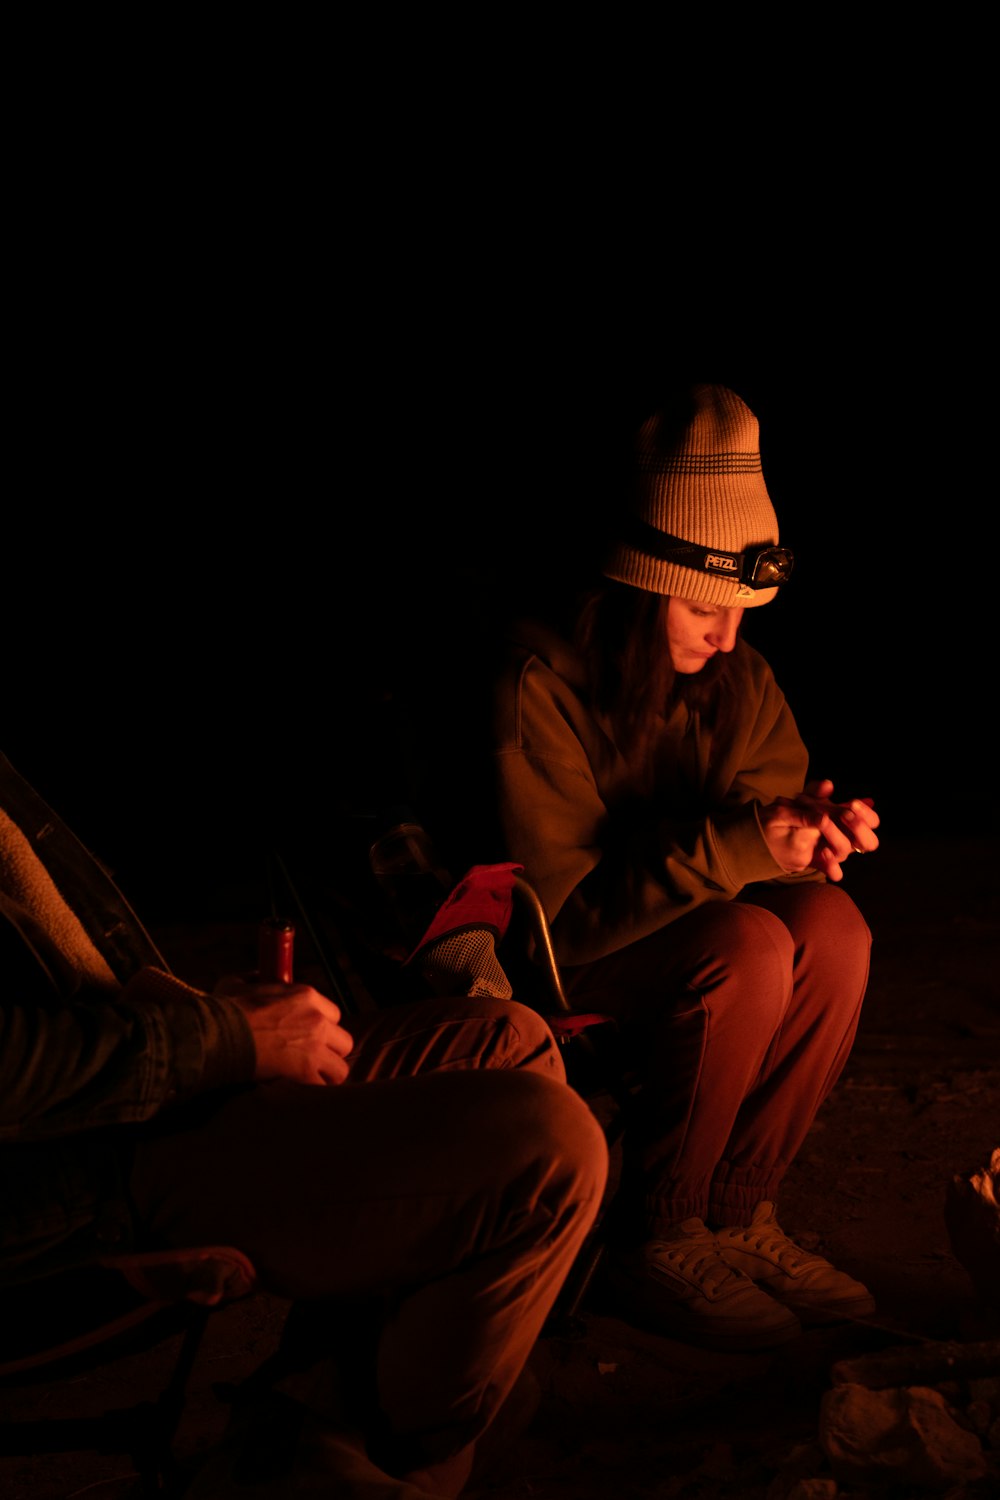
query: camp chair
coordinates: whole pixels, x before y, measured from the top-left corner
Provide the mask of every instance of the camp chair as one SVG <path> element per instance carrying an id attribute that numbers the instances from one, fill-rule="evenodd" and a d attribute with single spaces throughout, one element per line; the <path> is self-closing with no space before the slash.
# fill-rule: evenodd
<path id="1" fill-rule="evenodd" d="M 405 963 L 417 966 L 430 989 L 439 995 L 494 993 L 503 998 L 515 997 L 543 1014 L 567 1056 L 567 1075 L 585 1093 L 602 1087 L 619 1108 L 612 1127 L 612 1141 L 617 1139 L 634 1098 L 610 1047 L 601 1047 L 595 1039 L 598 1027 L 605 1042 L 614 1023 L 607 1014 L 574 1012 L 564 992 L 546 913 L 536 890 L 524 876 L 522 865 L 513 862 L 474 866 L 449 890 Z"/>
<path id="2" fill-rule="evenodd" d="M 195 1360 L 213 1310 L 251 1293 L 256 1281 L 255 1269 L 244 1253 L 228 1245 L 110 1256 L 92 1264 L 5 1288 L 0 1294 L 0 1391 L 8 1397 L 0 1426 L 0 1452 L 5 1456 L 92 1452 L 129 1455 L 142 1496 L 169 1497 L 180 1494 L 183 1482 L 173 1449 Z M 153 1398 L 141 1397 L 124 1408 L 100 1408 L 90 1416 L 13 1416 L 15 1393 L 28 1400 L 32 1387 L 43 1387 L 46 1409 L 54 1388 L 106 1370 L 118 1359 L 149 1352 L 179 1337 L 179 1347 L 168 1363 L 169 1375 Z"/>
<path id="3" fill-rule="evenodd" d="M 293 881 L 288 859 L 274 855 L 277 883 L 294 916 L 336 962 L 339 1003 L 346 1014 L 422 998 L 490 995 L 502 999 L 516 998 L 544 1015 L 560 1046 L 569 1082 L 588 1100 L 601 1123 L 610 1150 L 620 1141 L 634 1104 L 635 1093 L 618 1057 L 616 1025 L 608 1015 L 574 1012 L 564 992 L 546 913 L 538 895 L 517 862 L 475 865 L 455 882 L 439 857 L 426 830 L 408 811 L 394 808 L 384 815 L 365 815 L 346 841 L 363 853 L 347 882 L 351 889 L 312 884 L 304 866 Z M 603 1253 L 607 1213 L 605 1209 L 582 1250 L 551 1315 L 548 1331 L 580 1332 L 578 1311 Z M 360 977 L 360 990 L 344 984 L 347 972 Z"/>
<path id="4" fill-rule="evenodd" d="M 418 968 L 432 992 L 441 996 L 490 994 L 527 1003 L 544 1015 L 561 1048 L 569 1083 L 587 1098 L 601 1123 L 610 1150 L 620 1141 L 635 1103 L 635 1093 L 618 1057 L 616 1024 L 607 1014 L 574 1012 L 564 992 L 546 913 L 537 893 L 517 863 L 472 866 L 446 896 L 405 963 Z M 578 1313 L 604 1253 L 608 1202 L 581 1250 L 548 1320 L 547 1331 L 577 1337 L 584 1331 Z"/>

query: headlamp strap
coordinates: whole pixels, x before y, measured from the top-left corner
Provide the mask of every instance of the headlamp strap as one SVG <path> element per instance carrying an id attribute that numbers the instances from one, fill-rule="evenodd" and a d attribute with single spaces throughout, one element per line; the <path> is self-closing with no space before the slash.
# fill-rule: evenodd
<path id="1" fill-rule="evenodd" d="M 785 549 L 778 549 L 774 543 L 761 543 L 741 552 L 732 552 L 717 548 L 708 548 L 664 532 L 637 517 L 631 517 L 623 528 L 622 540 L 638 548 L 654 558 L 713 575 L 745 583 L 755 588 L 772 587 L 785 580 L 772 578 L 756 581 L 753 574 L 762 553 L 769 551 L 781 552 L 786 559 L 786 576 L 791 571 L 792 555 Z"/>

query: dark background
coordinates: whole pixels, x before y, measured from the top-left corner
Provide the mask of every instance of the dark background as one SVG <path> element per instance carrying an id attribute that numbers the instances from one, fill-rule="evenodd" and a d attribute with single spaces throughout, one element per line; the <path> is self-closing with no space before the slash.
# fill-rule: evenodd
<path id="1" fill-rule="evenodd" d="M 109 364 L 49 378 L 39 393 L 33 474 L 25 473 L 8 503 L 12 610 L 4 752 L 109 859 L 131 888 L 185 879 L 185 864 L 252 861 L 281 811 L 384 794 L 379 780 L 391 764 L 383 700 L 396 683 L 451 676 L 458 697 L 470 690 L 477 632 L 516 592 L 521 576 L 554 574 L 597 521 L 603 458 L 656 380 L 637 378 L 663 336 L 654 322 L 611 329 L 583 363 L 568 338 L 551 348 L 542 324 L 511 328 L 485 322 L 457 362 L 438 331 L 436 370 L 419 369 L 412 337 L 387 350 L 383 378 L 352 386 L 343 367 L 295 363 L 280 339 L 248 369 L 235 342 L 190 352 L 161 364 L 149 342 L 136 340 L 127 369 Z M 746 616 L 746 634 L 770 658 L 813 752 L 815 772 L 833 777 L 839 794 L 874 796 L 890 837 L 996 825 L 987 748 L 987 617 L 972 556 L 981 537 L 973 472 L 986 427 L 938 366 L 845 365 L 827 336 L 779 369 L 753 365 L 752 348 L 693 362 L 699 374 L 734 385 L 760 417 L 764 471 L 797 572 L 775 604 Z"/>
<path id="2" fill-rule="evenodd" d="M 325 839 L 330 805 L 380 794 L 394 756 L 383 726 L 391 684 L 450 674 L 460 697 L 475 666 L 476 632 L 528 572 L 544 578 L 593 528 L 612 451 L 644 411 L 659 382 L 686 374 L 734 385 L 760 418 L 764 472 L 797 572 L 784 594 L 746 623 L 788 693 L 815 762 L 843 794 L 875 797 L 886 839 L 996 831 L 990 727 L 995 690 L 988 598 L 995 390 L 982 322 L 988 236 L 952 160 L 917 150 L 929 116 L 898 155 L 888 135 L 853 151 L 830 127 L 824 164 L 804 175 L 791 141 L 757 141 L 724 192 L 677 193 L 708 147 L 692 126 L 651 177 L 609 140 L 597 155 L 552 133 L 542 141 L 486 130 L 470 172 L 457 119 L 419 113 L 386 144 L 338 135 L 300 100 L 275 134 L 275 111 L 216 116 L 201 135 L 174 98 L 166 115 L 138 111 L 139 77 L 125 115 L 94 94 L 26 157 L 14 238 L 11 452 L 4 506 L 6 681 L 1 749 L 108 862 L 137 901 L 168 902 L 252 869 L 284 819 Z M 949 235 L 926 233 L 930 213 Z"/>

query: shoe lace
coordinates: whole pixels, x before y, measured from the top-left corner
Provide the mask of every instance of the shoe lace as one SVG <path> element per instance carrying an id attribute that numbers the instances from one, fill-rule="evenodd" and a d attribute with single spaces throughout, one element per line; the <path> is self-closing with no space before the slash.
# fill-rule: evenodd
<path id="1" fill-rule="evenodd" d="M 664 1242 L 660 1248 L 660 1255 L 674 1264 L 685 1277 L 709 1286 L 720 1284 L 738 1275 L 725 1261 L 713 1239 L 699 1239 L 692 1242 L 676 1241 Z"/>
<path id="2" fill-rule="evenodd" d="M 739 1236 L 747 1245 L 775 1259 L 780 1264 L 799 1266 L 808 1262 L 819 1260 L 819 1257 L 795 1244 L 781 1229 L 776 1227 L 766 1231 L 756 1231 L 751 1228 L 744 1229 Z"/>

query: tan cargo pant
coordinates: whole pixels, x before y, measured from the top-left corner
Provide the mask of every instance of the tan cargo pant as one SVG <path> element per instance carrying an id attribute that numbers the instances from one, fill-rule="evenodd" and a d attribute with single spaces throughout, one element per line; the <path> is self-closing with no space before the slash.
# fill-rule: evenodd
<path id="1" fill-rule="evenodd" d="M 373 1419 L 371 1450 L 384 1470 L 430 1495 L 458 1496 L 470 1472 L 477 1440 L 510 1393 L 600 1205 L 609 1165 L 604 1137 L 589 1108 L 567 1084 L 557 1045 L 542 1017 L 514 1002 L 460 999 L 387 1009 L 356 1028 L 349 1083 L 328 1088 L 278 1084 L 247 1087 L 152 1134 L 137 1152 L 131 1187 L 141 1221 L 156 1240 L 176 1245 L 230 1242 L 248 1254 L 268 1291 L 318 1304 L 379 1308 L 372 1327 Z"/>

